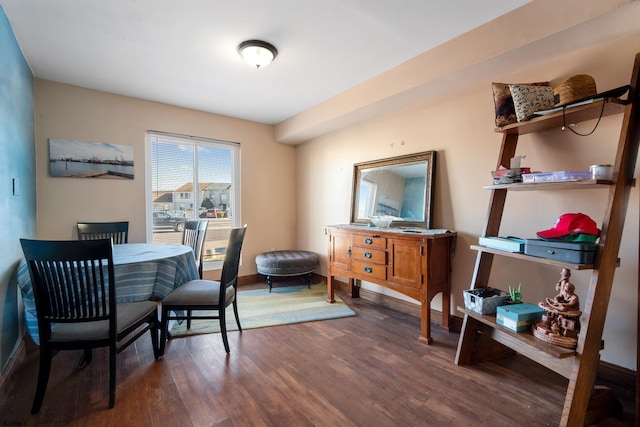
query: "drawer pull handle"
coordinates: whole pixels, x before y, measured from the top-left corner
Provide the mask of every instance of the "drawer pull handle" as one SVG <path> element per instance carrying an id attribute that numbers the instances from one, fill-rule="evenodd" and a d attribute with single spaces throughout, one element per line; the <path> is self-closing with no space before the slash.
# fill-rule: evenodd
<path id="1" fill-rule="evenodd" d="M 363 254 L 365 258 L 372 258 L 372 253 L 370 252 L 364 252 L 364 254 Z"/>
<path id="2" fill-rule="evenodd" d="M 373 243 L 373 239 L 371 238 L 365 238 L 364 241 L 365 244 L 371 244 Z"/>
<path id="3" fill-rule="evenodd" d="M 548 253 L 552 255 L 555 254 L 555 251 L 550 249 L 549 248 Z"/>
<path id="4" fill-rule="evenodd" d="M 372 273 L 373 269 L 371 267 L 365 266 L 364 269 L 365 272 L 368 273 Z"/>

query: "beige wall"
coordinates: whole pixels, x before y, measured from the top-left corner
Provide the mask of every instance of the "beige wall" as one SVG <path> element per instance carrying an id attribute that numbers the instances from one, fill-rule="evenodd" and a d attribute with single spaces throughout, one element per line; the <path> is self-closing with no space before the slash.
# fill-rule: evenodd
<path id="1" fill-rule="evenodd" d="M 36 131 L 37 219 L 37 237 L 43 239 L 74 239 L 75 225 L 78 221 L 130 220 L 130 242 L 144 242 L 147 238 L 145 180 L 145 132 L 151 130 L 237 142 L 241 144 L 241 223 L 248 223 L 248 229 L 243 250 L 243 262 L 240 275 L 256 274 L 255 255 L 273 248 L 291 248 L 295 243 L 296 224 L 295 199 L 295 147 L 274 143 L 271 126 L 90 90 L 43 80 L 36 80 L 35 92 Z M 131 180 L 59 178 L 48 176 L 48 138 L 103 142 L 134 147 L 135 178 Z"/>
<path id="2" fill-rule="evenodd" d="M 298 247 L 322 253 L 322 273 L 327 271 L 325 225 L 349 222 L 353 163 L 430 150 L 438 150 L 434 218 L 434 228 L 448 228 L 458 232 L 458 242 L 453 267 L 452 309 L 463 304 L 462 292 L 471 282 L 476 253 L 468 248 L 475 243 L 483 228 L 490 193 L 481 186 L 491 184 L 490 171 L 495 169 L 502 136 L 494 132 L 491 81 L 518 82 L 550 80 L 556 83 L 574 74 L 587 73 L 594 77 L 600 91 L 628 84 L 634 57 L 640 46 L 640 34 L 590 48 L 514 74 L 505 75 L 495 68 L 491 78 L 463 91 L 393 115 L 313 139 L 299 146 L 296 152 L 297 177 Z M 636 319 L 638 272 L 638 186 L 632 192 L 620 253 L 621 267 L 617 270 L 604 333 L 605 345 L 603 360 L 635 370 Z M 521 137 L 517 154 L 527 155 L 524 165 L 537 170 L 587 170 L 590 164 L 613 163 L 622 115 L 603 119 L 591 137 L 578 137 L 568 132 L 554 131 Z M 518 192 L 509 194 L 500 234 L 533 238 L 536 231 L 551 227 L 558 216 L 567 212 L 584 212 L 601 224 L 608 192 L 604 190 L 584 190 L 572 192 Z M 561 275 L 558 268 L 514 260 L 496 259 L 490 281 L 492 286 L 504 288 L 522 283 L 525 302 L 536 302 L 555 294 L 554 285 Z M 574 271 L 572 277 L 581 299 L 585 301 L 590 273 Z M 388 290 L 364 282 L 363 287 L 400 297 Z M 596 125 L 595 121 L 581 124 L 577 129 L 584 133 Z M 442 301 L 437 297 L 432 308 L 440 309 Z"/>

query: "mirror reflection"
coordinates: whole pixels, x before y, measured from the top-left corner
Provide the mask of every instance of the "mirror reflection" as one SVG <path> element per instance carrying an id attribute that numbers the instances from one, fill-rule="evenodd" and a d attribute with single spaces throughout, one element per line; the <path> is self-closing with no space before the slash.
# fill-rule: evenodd
<path id="1" fill-rule="evenodd" d="M 435 151 L 414 154 L 362 163 L 354 165 L 354 184 L 352 198 L 352 223 L 358 223 L 367 224 L 371 222 L 372 217 L 385 217 L 392 221 L 390 226 L 431 228 L 432 223 L 431 212 L 435 167 Z"/>

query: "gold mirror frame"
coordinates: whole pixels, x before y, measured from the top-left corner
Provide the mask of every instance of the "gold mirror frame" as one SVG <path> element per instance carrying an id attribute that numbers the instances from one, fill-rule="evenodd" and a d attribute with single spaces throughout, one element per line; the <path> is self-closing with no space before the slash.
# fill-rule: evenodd
<path id="1" fill-rule="evenodd" d="M 354 164 L 354 174 L 352 192 L 351 217 L 351 223 L 364 225 L 372 223 L 370 217 L 387 215 L 392 217 L 391 227 L 432 229 L 432 217 L 436 159 L 436 151 L 429 151 L 419 153 Z"/>

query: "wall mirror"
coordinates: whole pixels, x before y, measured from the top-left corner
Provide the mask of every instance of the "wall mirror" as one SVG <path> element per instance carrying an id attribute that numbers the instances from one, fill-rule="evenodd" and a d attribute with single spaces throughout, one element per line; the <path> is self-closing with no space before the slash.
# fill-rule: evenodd
<path id="1" fill-rule="evenodd" d="M 351 213 L 351 222 L 355 224 L 371 224 L 371 217 L 380 216 L 388 216 L 392 220 L 391 227 L 416 227 L 428 229 L 432 227 L 432 211 L 436 155 L 435 151 L 425 152 L 354 164 L 354 174 Z"/>

